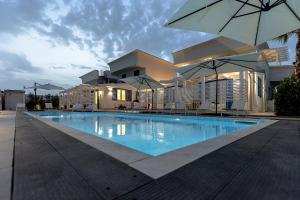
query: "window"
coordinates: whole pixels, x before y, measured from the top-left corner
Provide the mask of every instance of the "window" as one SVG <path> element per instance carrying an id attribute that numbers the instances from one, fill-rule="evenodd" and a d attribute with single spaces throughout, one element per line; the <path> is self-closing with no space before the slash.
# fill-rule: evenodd
<path id="1" fill-rule="evenodd" d="M 126 74 L 122 74 L 121 76 L 122 78 L 126 78 Z"/>
<path id="2" fill-rule="evenodd" d="M 120 101 L 125 101 L 126 99 L 126 90 L 124 90 L 118 89 L 117 92 L 117 100 Z"/>
<path id="3" fill-rule="evenodd" d="M 131 90 L 119 89 L 115 89 L 114 87 L 112 97 L 113 102 L 114 101 L 131 101 L 132 99 L 132 92 Z"/>
<path id="4" fill-rule="evenodd" d="M 140 75 L 140 71 L 139 70 L 135 70 L 134 72 L 134 76 L 139 76 Z"/>
<path id="5" fill-rule="evenodd" d="M 258 96 L 261 97 L 262 97 L 262 80 L 259 76 L 258 79 L 258 84 L 257 87 L 258 85 L 257 91 L 258 89 Z"/>

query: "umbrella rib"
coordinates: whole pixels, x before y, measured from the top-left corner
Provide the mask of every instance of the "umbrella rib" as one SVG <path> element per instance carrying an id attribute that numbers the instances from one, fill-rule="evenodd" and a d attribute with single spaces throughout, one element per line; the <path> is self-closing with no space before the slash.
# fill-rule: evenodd
<path id="1" fill-rule="evenodd" d="M 260 7 L 250 3 L 244 1 L 238 0 L 234 0 L 236 1 L 244 4 L 244 3 L 249 6 L 259 9 L 262 9 Z"/>
<path id="2" fill-rule="evenodd" d="M 255 11 L 244 14 L 235 16 L 235 18 L 241 17 L 249 15 L 254 14 L 261 12 L 261 10 L 257 11 Z"/>
<path id="3" fill-rule="evenodd" d="M 146 79 L 144 78 L 145 81 L 150 89 L 153 90 L 152 88 Z"/>
<path id="4" fill-rule="evenodd" d="M 199 67 L 200 69 L 201 65 L 198 65 L 194 67 L 190 69 L 189 69 L 186 71 L 180 74 L 182 74 L 182 75 L 187 73 Z"/>
<path id="5" fill-rule="evenodd" d="M 220 29 L 219 33 L 223 31 L 228 24 L 232 21 L 232 19 L 236 18 L 235 17 L 246 4 L 249 0 L 248 0 L 244 3 L 243 4 L 235 13 L 227 22 L 228 23 L 224 23 L 226 24 Z"/>
<path id="6" fill-rule="evenodd" d="M 283 1 L 285 0 L 278 0 L 272 4 L 271 7 L 273 8 L 285 2 Z"/>
<path id="7" fill-rule="evenodd" d="M 181 20 L 194 14 L 203 10 L 216 4 L 224 0 L 219 0 L 217 1 L 212 3 L 194 11 L 179 18 L 168 23 L 168 25 L 170 25 Z"/>
<path id="8" fill-rule="evenodd" d="M 298 20 L 300 23 L 300 18 L 290 6 L 286 1 L 283 2 L 293 14 Z"/>

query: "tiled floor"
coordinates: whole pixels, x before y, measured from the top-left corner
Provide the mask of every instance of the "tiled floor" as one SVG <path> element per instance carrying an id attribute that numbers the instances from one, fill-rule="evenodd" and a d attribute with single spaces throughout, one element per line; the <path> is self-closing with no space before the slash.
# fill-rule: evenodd
<path id="1" fill-rule="evenodd" d="M 113 199 L 134 199 L 138 200 L 157 199 L 253 199 L 300 199 L 300 121 L 293 121 L 283 120 L 228 145 L 156 180 L 150 178 L 124 164 L 89 146 L 41 122 L 24 115 L 18 115 L 16 125 L 15 157 L 13 199 Z"/>
<path id="2" fill-rule="evenodd" d="M 1 111 L 0 114 L 0 178 L 0 199 L 3 200 L 10 199 L 11 187 L 12 172 L 13 158 L 14 141 L 15 127 L 15 112 L 5 111 Z"/>

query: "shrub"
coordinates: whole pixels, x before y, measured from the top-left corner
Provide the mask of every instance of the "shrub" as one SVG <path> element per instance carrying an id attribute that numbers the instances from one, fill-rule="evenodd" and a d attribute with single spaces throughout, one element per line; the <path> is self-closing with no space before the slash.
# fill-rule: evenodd
<path id="1" fill-rule="evenodd" d="M 295 78 L 288 78 L 283 81 L 276 87 L 275 98 L 275 110 L 276 114 L 280 115 L 295 116 L 300 116 L 300 82 L 297 82 Z"/>

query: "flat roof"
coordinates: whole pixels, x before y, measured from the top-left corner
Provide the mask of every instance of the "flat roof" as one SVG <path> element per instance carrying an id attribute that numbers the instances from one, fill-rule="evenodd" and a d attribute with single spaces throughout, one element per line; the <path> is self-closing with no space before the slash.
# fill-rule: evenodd
<path id="1" fill-rule="evenodd" d="M 166 62 L 173 65 L 174 64 L 170 62 L 157 56 L 153 55 L 149 53 L 139 49 L 136 49 L 119 57 L 109 62 L 108 65 L 113 64 L 114 62 L 119 60 L 123 58 L 124 57 L 128 56 L 135 53 L 141 53 L 145 55 L 150 56 L 160 61 Z"/>
<path id="2" fill-rule="evenodd" d="M 4 90 L 4 93 L 25 93 L 25 91 L 23 90 L 13 90 L 7 89 L 9 90 Z"/>
<path id="3" fill-rule="evenodd" d="M 254 52 L 258 49 L 269 49 L 268 45 L 265 43 L 256 47 L 228 38 L 221 36 L 222 37 L 217 37 L 197 44 L 177 51 L 173 52 L 173 58 L 175 66 L 179 67 L 199 62 L 205 61 L 206 59 L 210 59 L 222 57 L 229 56 L 237 54 Z"/>

